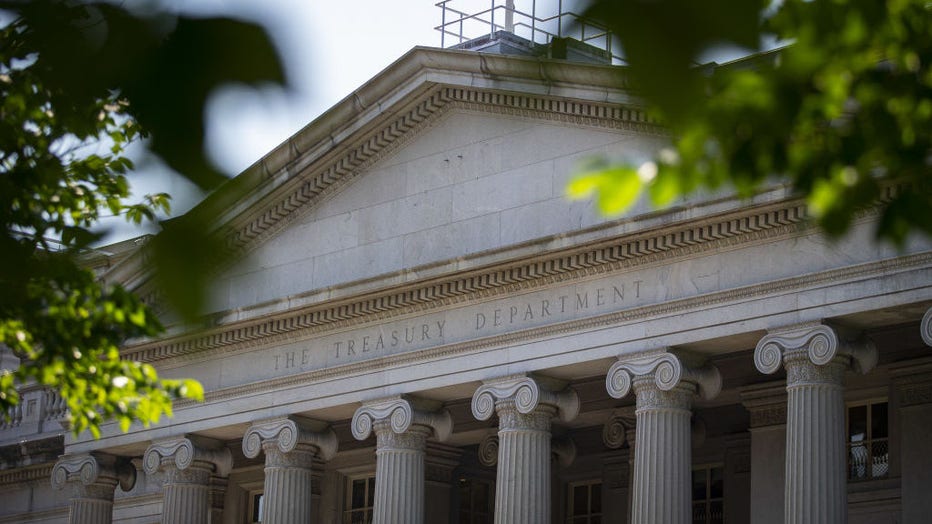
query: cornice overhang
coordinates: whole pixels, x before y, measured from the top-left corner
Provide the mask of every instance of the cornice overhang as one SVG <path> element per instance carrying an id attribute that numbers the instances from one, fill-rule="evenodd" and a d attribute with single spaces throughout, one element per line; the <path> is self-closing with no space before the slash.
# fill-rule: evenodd
<path id="1" fill-rule="evenodd" d="M 807 216 L 804 204 L 798 200 L 784 200 L 740 209 L 703 218 L 656 226 L 651 229 L 508 261 L 423 279 L 274 314 L 220 326 L 195 334 L 182 335 L 136 345 L 125 349 L 123 357 L 146 362 L 157 362 L 169 359 L 203 358 L 210 354 L 275 343 L 329 331 L 513 292 L 520 289 L 546 286 L 575 279 L 659 263 L 667 263 L 679 257 L 700 255 L 705 252 L 733 248 L 797 234 L 806 226 Z"/>
<path id="2" fill-rule="evenodd" d="M 628 95 L 624 68 L 544 59 L 416 47 L 205 199 L 186 215 L 208 223 L 211 233 L 223 237 L 229 247 L 239 254 L 248 252 L 337 191 L 385 155 L 399 148 L 453 108 L 506 114 L 600 128 L 627 130 L 644 134 L 663 134 L 662 128 L 648 118 L 637 100 Z M 105 277 L 147 294 L 146 252 L 143 248 L 112 268 Z"/>
<path id="3" fill-rule="evenodd" d="M 222 387 L 204 392 L 207 404 L 290 390 L 301 385 L 360 376 L 366 373 L 396 369 L 468 354 L 489 349 L 524 344 L 535 341 L 656 318 L 669 318 L 704 309 L 804 291 L 809 289 L 867 280 L 882 275 L 888 276 L 932 268 L 932 250 L 892 258 L 888 258 L 709 293 L 670 301 L 624 309 L 614 312 L 468 340 L 338 365 L 237 385 Z M 290 342 L 298 338 L 286 332 L 197 353 L 188 353 L 173 359 L 176 364 L 184 365 L 191 360 L 203 360 L 275 345 L 280 342 Z M 548 281 L 530 280 L 508 284 L 468 298 L 501 298 L 511 293 L 523 291 Z M 757 242 L 769 242 L 794 233 L 757 237 Z M 182 400 L 175 403 L 178 410 L 196 406 L 194 401 Z M 735 246 L 735 241 L 716 242 L 719 249 Z M 333 325 L 334 330 L 354 324 L 354 320 Z M 691 255 L 683 253 L 670 259 L 675 262 Z M 576 275 L 583 277 L 594 273 L 580 270 Z M 435 307 L 437 302 L 418 305 L 423 308 Z M 444 306 L 454 301 L 441 301 Z M 408 310 L 419 311 L 417 306 Z"/>
<path id="4" fill-rule="evenodd" d="M 283 310 L 228 322 L 196 333 L 185 333 L 127 346 L 122 352 L 124 358 L 147 362 L 211 358 L 212 355 L 238 351 L 311 337 L 326 332 L 404 316 L 579 279 L 657 265 L 725 250 L 739 249 L 808 233 L 813 228 L 803 199 L 787 197 L 778 189 L 762 200 L 749 203 L 733 197 L 721 201 L 736 204 L 708 214 L 677 214 L 672 210 L 656 212 L 657 221 L 649 222 L 642 217 L 631 220 L 634 224 L 607 236 L 588 241 L 569 241 L 562 247 L 553 248 L 552 239 L 543 239 L 542 250 L 531 250 L 520 256 L 467 268 L 450 267 L 440 273 L 396 283 L 377 278 L 375 283 L 355 292 L 354 283 L 347 284 L 348 290 L 341 295 L 331 290 L 333 298 L 314 301 Z M 858 222 L 877 220 L 878 207 L 861 211 Z M 884 187 L 881 199 L 889 199 L 900 189 L 894 185 Z M 411 268 L 411 274 L 418 275 L 420 268 Z M 637 224 L 642 221 L 652 225 Z"/>

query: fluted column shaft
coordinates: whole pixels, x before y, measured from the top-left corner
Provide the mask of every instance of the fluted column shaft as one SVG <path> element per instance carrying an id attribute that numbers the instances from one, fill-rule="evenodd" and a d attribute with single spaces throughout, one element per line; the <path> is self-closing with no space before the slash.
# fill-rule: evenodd
<path id="1" fill-rule="evenodd" d="M 843 378 L 850 359 L 842 356 L 825 365 L 812 364 L 806 351 L 795 351 L 784 354 L 784 363 L 787 373 L 787 418 L 785 486 L 786 522 L 803 524 L 812 522 L 841 523 L 847 520 L 846 498 L 847 494 L 846 472 L 845 431 L 844 427 L 845 415 Z"/>
<path id="2" fill-rule="evenodd" d="M 373 516 L 374 524 L 389 524 L 400 523 L 423 524 L 425 520 L 425 457 L 426 439 L 432 435 L 440 442 L 448 438 L 452 430 L 452 418 L 446 410 L 438 409 L 437 403 L 405 396 L 388 398 L 366 402 L 355 412 L 352 423 L 353 436 L 359 440 L 367 439 L 373 431 L 376 435 L 376 473 Z"/>
<path id="3" fill-rule="evenodd" d="M 830 326 L 820 323 L 808 323 L 773 330 L 758 342 L 754 355 L 755 366 L 763 373 L 774 373 L 782 363 L 786 370 L 787 409 L 784 519 L 789 524 L 816 522 L 834 524 L 847 522 L 846 465 L 843 386 L 844 373 L 849 367 L 866 374 L 877 364 L 877 352 L 872 342 L 864 337 L 843 338 Z"/>
<path id="4" fill-rule="evenodd" d="M 659 522 L 674 524 L 687 524 L 691 522 L 691 446 L 690 423 L 692 400 L 696 393 L 696 388 L 693 384 L 683 383 L 668 391 L 659 390 L 652 377 L 635 379 L 633 386 L 636 396 L 636 438 L 632 522 L 638 523 Z"/>
<path id="5" fill-rule="evenodd" d="M 244 455 L 249 458 L 257 457 L 261 451 L 265 456 L 264 502 L 261 517 L 262 523 L 273 524 L 308 523 L 312 518 L 312 474 L 315 457 L 328 461 L 335 455 L 337 448 L 337 437 L 331 428 L 325 423 L 295 416 L 256 421 L 244 434 L 242 445 Z"/>
<path id="6" fill-rule="evenodd" d="M 550 427 L 552 418 L 556 415 L 557 407 L 540 404 L 535 410 L 525 414 L 518 410 L 513 399 L 496 401 L 495 409 L 499 417 L 499 432 L 485 438 L 479 448 L 479 461 L 484 465 L 497 467 L 495 522 L 545 522 L 549 520 L 551 491 L 551 458 L 554 454 L 561 455 L 560 446 L 552 443 Z M 571 440 L 567 449 L 570 455 L 575 456 L 575 447 Z"/>
<path id="7" fill-rule="evenodd" d="M 480 420 L 488 420 L 495 413 L 499 418 L 495 516 L 495 524 L 549 524 L 551 519 L 551 419 L 557 415 L 565 422 L 573 420 L 579 412 L 579 398 L 575 390 L 558 381 L 541 376 L 513 375 L 484 382 L 477 390 L 472 399 L 472 413 Z"/>
<path id="8" fill-rule="evenodd" d="M 632 388 L 636 394 L 635 452 L 633 499 L 631 505 L 631 521 L 637 523 L 664 523 L 685 524 L 691 522 L 691 441 L 690 424 L 692 401 L 698 395 L 707 400 L 715 397 L 721 389 L 721 376 L 717 368 L 703 361 L 700 356 L 668 349 L 623 356 L 610 368 L 605 381 L 608 394 L 615 398 L 624 398 Z"/>
<path id="9" fill-rule="evenodd" d="M 223 478 L 227 476 L 232 466 L 232 457 L 229 450 L 220 442 L 209 439 L 192 436 L 186 437 L 174 437 L 153 442 L 146 451 L 143 458 L 144 470 L 150 475 L 160 471 L 164 473 L 162 520 L 162 524 L 207 524 L 211 521 L 212 505 L 211 480 L 213 475 Z"/>
<path id="10" fill-rule="evenodd" d="M 76 484 L 70 505 L 69 524 L 110 524 L 112 520 L 114 490 L 117 484 L 115 480 L 111 482 L 98 483 L 86 486 Z"/>
<path id="11" fill-rule="evenodd" d="M 389 422 L 377 422 L 374 427 L 377 439 L 375 492 L 373 514 L 373 524 L 390 524 L 402 522 L 416 524 L 424 524 L 425 460 L 426 439 L 430 432 L 429 428 L 414 426 L 403 433 L 394 433 Z"/>
<path id="12" fill-rule="evenodd" d="M 627 504 L 626 513 L 623 517 L 623 521 L 632 524 L 634 523 L 632 512 L 633 512 L 634 491 L 633 486 L 634 478 L 635 460 L 637 448 L 637 433 L 636 428 L 629 430 L 626 436 L 629 445 L 628 460 L 629 473 L 628 471 L 629 484 L 627 490 Z"/>
<path id="13" fill-rule="evenodd" d="M 163 463 L 166 474 L 163 495 L 162 524 L 208 524 L 211 505 L 210 478 L 213 468 L 210 463 L 196 461 L 190 466 L 184 469 L 177 468 L 172 459 L 166 459 L 167 463 Z"/>
<path id="14" fill-rule="evenodd" d="M 525 414 L 519 413 L 512 399 L 503 399 L 496 402 L 496 409 L 499 419 L 499 440 L 494 523 L 499 524 L 535 524 L 549 523 L 551 519 L 551 422 L 557 411 L 552 406 L 540 405 L 532 412 Z"/>
<path id="15" fill-rule="evenodd" d="M 312 467 L 317 448 L 313 446 L 300 445 L 290 452 L 282 452 L 275 441 L 267 441 L 262 445 L 265 456 L 265 471 L 263 508 L 261 516 L 262 522 L 271 524 L 308 523 L 312 518 Z"/>

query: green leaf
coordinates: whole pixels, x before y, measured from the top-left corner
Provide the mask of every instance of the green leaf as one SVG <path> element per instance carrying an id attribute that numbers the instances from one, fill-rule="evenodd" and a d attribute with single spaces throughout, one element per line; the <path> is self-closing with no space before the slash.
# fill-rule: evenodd
<path id="1" fill-rule="evenodd" d="M 598 197 L 598 205 L 601 212 L 608 215 L 623 213 L 636 201 L 640 193 L 642 183 L 637 171 L 629 167 L 617 167 L 603 172 L 604 179 Z"/>

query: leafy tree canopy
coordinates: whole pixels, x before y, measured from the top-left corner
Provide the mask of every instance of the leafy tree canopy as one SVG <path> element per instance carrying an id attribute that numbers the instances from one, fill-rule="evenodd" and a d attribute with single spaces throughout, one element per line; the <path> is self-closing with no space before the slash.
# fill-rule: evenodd
<path id="1" fill-rule="evenodd" d="M 659 206 L 702 188 L 733 187 L 741 196 L 750 196 L 769 180 L 782 180 L 806 199 L 813 218 L 831 237 L 843 234 L 861 210 L 879 205 L 878 238 L 901 245 L 912 231 L 932 236 L 932 4 L 922 0 L 786 0 L 769 5 L 761 0 L 706 0 L 593 0 L 586 14 L 608 26 L 620 39 L 628 61 L 631 85 L 672 134 L 672 144 L 646 163 L 603 163 L 570 182 L 569 195 L 582 198 L 596 192 L 598 205 L 604 213 L 622 213 L 644 192 Z M 755 51 L 766 34 L 789 44 L 785 48 L 762 54 L 755 59 L 717 67 L 697 66 L 699 59 L 720 45 L 732 45 Z"/>
<path id="2" fill-rule="evenodd" d="M 204 156 L 204 104 L 213 87 L 226 82 L 284 82 L 279 58 L 263 30 L 254 25 L 226 18 L 193 18 L 167 13 L 149 5 L 135 11 L 116 4 L 49 0 L 23 1 L 0 0 L 0 9 L 14 13 L 16 20 L 0 30 L 0 299 L 0 342 L 22 362 L 16 370 L 0 375 L 0 410 L 6 411 L 18 402 L 17 384 L 35 383 L 57 389 L 66 400 L 74 433 L 88 429 L 97 436 L 101 421 L 116 417 L 125 431 L 134 419 L 148 424 L 171 412 L 172 397 L 202 398 L 201 385 L 191 380 L 159 380 L 152 366 L 120 359 L 119 348 L 129 339 L 156 336 L 163 328 L 141 300 L 121 286 L 102 283 L 78 258 L 98 236 L 93 230 L 102 213 L 121 214 L 134 223 L 154 219 L 158 210 L 169 210 L 168 194 L 147 195 L 138 203 L 127 203 L 131 192 L 126 177 L 133 164 L 123 155 L 126 144 L 145 136 L 149 150 L 205 190 L 224 180 Z M 197 234 L 203 229 L 184 221 L 159 235 L 153 259 L 175 261 L 163 266 L 162 278 L 175 284 L 164 288 L 168 299 L 188 313 L 198 310 L 189 279 L 198 273 L 178 262 L 178 255 L 211 249 Z"/>

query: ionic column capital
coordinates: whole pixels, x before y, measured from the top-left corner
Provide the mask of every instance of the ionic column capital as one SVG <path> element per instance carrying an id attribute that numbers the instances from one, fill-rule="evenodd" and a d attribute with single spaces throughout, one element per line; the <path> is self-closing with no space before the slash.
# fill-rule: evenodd
<path id="1" fill-rule="evenodd" d="M 478 449 L 478 459 L 481 464 L 488 467 L 496 466 L 498 462 L 499 444 L 500 443 L 498 435 L 493 433 L 486 436 L 480 443 Z"/>
<path id="2" fill-rule="evenodd" d="M 804 357 L 817 366 L 824 366 L 838 358 L 849 360 L 857 371 L 867 374 L 877 363 L 877 351 L 872 341 L 863 337 L 857 338 L 841 338 L 833 327 L 820 323 L 808 323 L 772 330 L 758 342 L 754 354 L 755 367 L 762 373 L 771 374 L 777 371 L 785 359 L 790 358 L 795 359 Z"/>
<path id="3" fill-rule="evenodd" d="M 721 390 L 722 380 L 721 375 L 717 368 L 711 364 L 694 362 L 692 358 L 685 358 L 668 350 L 663 351 L 621 356 L 609 369 L 606 379 L 606 387 L 610 396 L 621 399 L 627 395 L 635 381 L 652 380 L 660 391 L 671 391 L 678 387 L 694 385 L 702 398 L 707 400 L 716 397 Z"/>
<path id="4" fill-rule="evenodd" d="M 296 449 L 309 447 L 313 449 L 319 457 L 325 461 L 330 461 L 337 452 L 338 440 L 333 430 L 325 423 L 294 416 L 266 420 L 255 423 L 246 431 L 242 443 L 244 455 L 249 458 L 255 458 L 264 447 L 275 447 L 282 453 L 288 453 Z"/>
<path id="5" fill-rule="evenodd" d="M 473 395 L 471 406 L 473 415 L 480 420 L 488 420 L 496 410 L 496 406 L 503 403 L 513 403 L 517 412 L 523 415 L 531 413 L 544 405 L 555 410 L 558 417 L 565 422 L 569 422 L 577 416 L 579 409 L 579 396 L 573 388 L 558 389 L 555 383 L 541 377 L 533 377 L 526 375 L 514 375 L 484 382 Z"/>
<path id="6" fill-rule="evenodd" d="M 926 312 L 923 317 L 920 325 L 921 331 L 921 335 L 923 340 L 927 345 L 932 346 L 932 306 Z"/>
<path id="7" fill-rule="evenodd" d="M 167 466 L 174 466 L 178 471 L 183 471 L 193 467 L 205 467 L 211 470 L 213 474 L 224 477 L 228 475 L 232 467 L 232 456 L 229 449 L 213 444 L 206 439 L 190 436 L 186 437 L 175 437 L 154 441 L 145 452 L 143 460 L 143 465 L 147 474 L 153 474 Z"/>
<path id="8" fill-rule="evenodd" d="M 102 453 L 90 453 L 77 455 L 63 455 L 52 469 L 51 482 L 54 489 L 61 490 L 69 483 L 79 483 L 86 487 L 96 485 L 108 487 L 112 491 L 118 484 L 124 492 L 132 491 L 136 480 L 136 470 L 128 459 Z"/>
<path id="9" fill-rule="evenodd" d="M 607 420 L 603 427 L 602 436 L 603 444 L 610 449 L 619 449 L 627 442 L 630 448 L 634 448 L 634 442 L 636 423 L 635 424 L 636 416 L 633 409 L 617 411 Z"/>
<path id="10" fill-rule="evenodd" d="M 410 397 L 391 397 L 384 399 L 364 402 L 362 406 L 356 410 L 351 423 L 352 434 L 358 440 L 365 440 L 375 429 L 378 433 L 383 428 L 397 435 L 405 434 L 410 431 L 432 433 L 435 439 L 442 442 L 448 438 L 452 432 L 452 417 L 446 409 L 436 409 L 436 405 L 432 406 L 430 402 Z"/>

